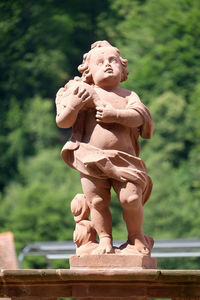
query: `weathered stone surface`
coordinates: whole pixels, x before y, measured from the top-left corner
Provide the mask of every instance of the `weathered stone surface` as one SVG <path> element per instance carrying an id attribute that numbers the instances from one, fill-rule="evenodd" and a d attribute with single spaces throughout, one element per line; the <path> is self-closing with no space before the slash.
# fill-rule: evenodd
<path id="1" fill-rule="evenodd" d="M 109 268 L 113 269 L 117 268 L 122 269 L 156 269 L 157 266 L 156 259 L 149 256 L 137 255 L 126 255 L 110 254 L 104 255 L 106 254 L 102 255 L 86 255 L 82 256 L 74 255 L 70 257 L 70 268 L 73 269 L 80 269 L 85 268 L 92 269 L 90 268 L 97 269 L 104 269 Z"/>
<path id="2" fill-rule="evenodd" d="M 6 232 L 8 233 L 1 233 L 0 236 L 0 269 L 17 269 L 18 267 L 15 249 L 14 242 L 14 238 L 12 233 L 10 232 Z M 0 298 L 0 300 L 10 300 L 10 298 Z"/>
<path id="3" fill-rule="evenodd" d="M 14 243 L 14 238 L 12 233 L 10 232 L 6 232 L 8 233 L 1 233 L 0 236 L 0 269 L 16 269 L 18 268 L 16 255 Z"/>
<path id="4" fill-rule="evenodd" d="M 119 270 L 115 269 L 105 270 L 93 270 L 88 270 L 8 270 L 0 271 L 0 297 L 22 298 L 24 300 L 34 300 L 34 296 L 41 300 L 44 296 L 49 299 L 61 297 L 78 298 L 90 298 L 94 299 L 101 298 L 113 298 L 117 299 L 126 297 L 129 299 L 134 299 L 134 297 L 165 298 L 191 299 L 193 298 L 198 299 L 200 296 L 200 270 L 193 271 L 189 270 L 127 270 Z"/>

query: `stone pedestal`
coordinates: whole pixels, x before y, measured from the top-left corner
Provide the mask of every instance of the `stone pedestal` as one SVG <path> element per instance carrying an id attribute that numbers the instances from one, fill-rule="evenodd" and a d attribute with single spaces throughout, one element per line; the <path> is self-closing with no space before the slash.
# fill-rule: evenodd
<path id="1" fill-rule="evenodd" d="M 102 255 L 84 255 L 80 256 L 78 255 L 74 255 L 70 257 L 70 270 L 88 270 L 93 269 L 101 271 L 106 270 L 111 270 L 114 274 L 116 271 L 123 270 L 127 271 L 130 270 L 154 269 L 156 269 L 157 265 L 156 259 L 151 257 L 137 254 L 133 255 L 113 254 L 106 254 Z M 109 300 L 148 300 L 148 297 L 133 296 L 131 297 L 110 297 Z M 90 300 L 102 300 L 107 298 L 102 297 L 101 291 L 97 297 L 90 298 Z M 83 298 L 76 298 L 76 300 L 89 300 L 89 298 Z"/>
<path id="2" fill-rule="evenodd" d="M 5 233 L 1 233 L 0 236 L 0 269 L 17 269 L 18 267 L 16 254 L 15 250 L 14 239 L 13 235 L 11 232 L 7 232 Z M 0 300 L 10 300 L 10 298 L 0 298 Z"/>
<path id="3" fill-rule="evenodd" d="M 18 267 L 17 262 L 16 251 L 15 253 L 14 239 L 13 234 L 10 232 L 6 232 L 8 233 L 1 233 L 0 236 L 0 269 L 17 269 Z"/>
<path id="4" fill-rule="evenodd" d="M 157 265 L 156 259 L 149 256 L 137 255 L 123 255 L 109 254 L 106 254 L 102 255 L 86 255 L 82 256 L 74 255 L 70 257 L 70 269 L 127 269 L 125 270 L 134 269 L 138 270 L 147 269 L 156 269 Z"/>

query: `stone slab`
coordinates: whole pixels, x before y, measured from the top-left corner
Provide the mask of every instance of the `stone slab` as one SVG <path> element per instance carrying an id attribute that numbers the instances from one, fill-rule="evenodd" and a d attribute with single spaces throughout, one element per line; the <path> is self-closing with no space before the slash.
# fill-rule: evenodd
<path id="1" fill-rule="evenodd" d="M 13 235 L 11 232 L 7 232 L 5 233 L 1 233 L 0 236 L 0 269 L 17 269 L 18 267 L 16 254 L 15 250 L 14 239 Z"/>
<path id="2" fill-rule="evenodd" d="M 105 254 L 103 255 L 86 255 L 82 256 L 74 255 L 70 257 L 70 269 L 81 269 L 85 268 L 94 269 L 117 269 L 139 269 L 137 270 L 144 269 L 155 269 L 157 268 L 157 264 L 156 259 L 149 256 L 135 255 L 123 255 L 109 254 Z"/>
<path id="3" fill-rule="evenodd" d="M 62 269 L 54 270 L 0 270 L 0 297 L 10 297 L 16 300 L 21 297 L 22 300 L 33 300 L 45 298 L 49 300 L 53 300 L 53 298 L 75 298 L 96 299 L 105 297 L 108 300 L 112 298 L 119 300 L 126 297 L 131 300 L 135 297 L 147 297 L 155 299 L 162 298 L 166 299 L 183 300 L 199 299 L 200 295 L 200 270 L 117 270 L 108 269 L 106 270 L 86 269 L 82 270 L 66 270 Z"/>

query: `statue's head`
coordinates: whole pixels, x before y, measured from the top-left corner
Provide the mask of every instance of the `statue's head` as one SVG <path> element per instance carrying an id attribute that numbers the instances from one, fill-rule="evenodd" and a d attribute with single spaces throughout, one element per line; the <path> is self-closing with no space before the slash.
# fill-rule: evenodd
<path id="1" fill-rule="evenodd" d="M 79 72 L 82 73 L 82 80 L 89 84 L 96 84 L 96 81 L 100 80 L 100 77 L 104 77 L 104 80 L 110 80 L 108 79 L 117 76 L 119 82 L 125 81 L 128 76 L 128 72 L 127 67 L 128 61 L 122 58 L 118 49 L 106 41 L 97 41 L 91 45 L 91 50 L 83 56 L 83 60 L 82 64 L 78 68 Z"/>

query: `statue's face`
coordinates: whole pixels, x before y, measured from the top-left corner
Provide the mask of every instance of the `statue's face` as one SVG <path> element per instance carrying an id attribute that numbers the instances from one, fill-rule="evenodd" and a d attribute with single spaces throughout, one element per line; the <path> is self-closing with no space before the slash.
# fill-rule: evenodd
<path id="1" fill-rule="evenodd" d="M 90 59 L 89 65 L 89 69 L 92 75 L 93 80 L 94 84 L 102 88 L 111 88 L 116 86 L 121 82 L 122 67 L 120 59 L 118 54 L 114 47 L 99 47 L 99 48 L 95 48 L 92 52 Z"/>

